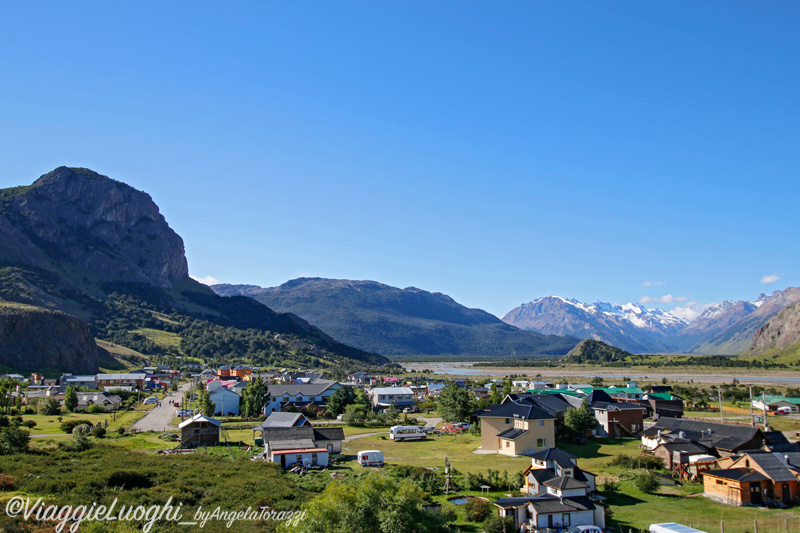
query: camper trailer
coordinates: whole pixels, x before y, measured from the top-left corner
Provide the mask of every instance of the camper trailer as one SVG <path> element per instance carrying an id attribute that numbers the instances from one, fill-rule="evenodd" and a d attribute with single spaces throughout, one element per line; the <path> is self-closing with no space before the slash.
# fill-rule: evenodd
<path id="1" fill-rule="evenodd" d="M 359 451 L 357 455 L 357 460 L 360 465 L 365 467 L 374 466 L 383 466 L 384 462 L 384 458 L 382 452 L 378 450 L 367 450 L 363 451 Z"/>
<path id="2" fill-rule="evenodd" d="M 397 441 L 410 440 L 418 440 L 425 439 L 427 435 L 423 427 L 415 426 L 394 426 L 390 428 L 390 439 Z"/>
<path id="3" fill-rule="evenodd" d="M 687 526 L 676 523 L 662 523 L 658 524 L 651 524 L 649 529 L 650 533 L 706 533 L 706 532 Z"/>

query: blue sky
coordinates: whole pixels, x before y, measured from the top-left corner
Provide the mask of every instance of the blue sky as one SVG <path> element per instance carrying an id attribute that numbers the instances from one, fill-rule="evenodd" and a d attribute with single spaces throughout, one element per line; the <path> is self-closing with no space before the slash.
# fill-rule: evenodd
<path id="1" fill-rule="evenodd" d="M 745 299 L 800 283 L 800 214 L 800 2 L 636 2 L 447 2 L 201 3 L 7 2 L 0 4 L 0 187 L 25 184 L 59 165 L 88 167 L 150 193 L 174 229 L 185 239 L 191 274 L 230 282 L 271 286 L 301 276 L 367 279 L 447 293 L 463 304 L 502 315 L 516 305 L 551 293 L 586 301 L 639 302 L 668 309 L 699 306 L 724 299 Z"/>

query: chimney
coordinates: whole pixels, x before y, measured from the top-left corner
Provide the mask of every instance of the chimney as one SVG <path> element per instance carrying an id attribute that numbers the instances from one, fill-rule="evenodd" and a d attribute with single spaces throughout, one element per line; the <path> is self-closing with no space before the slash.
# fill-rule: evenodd
<path id="1" fill-rule="evenodd" d="M 789 457 L 786 453 L 783 457 L 785 464 L 789 465 Z"/>

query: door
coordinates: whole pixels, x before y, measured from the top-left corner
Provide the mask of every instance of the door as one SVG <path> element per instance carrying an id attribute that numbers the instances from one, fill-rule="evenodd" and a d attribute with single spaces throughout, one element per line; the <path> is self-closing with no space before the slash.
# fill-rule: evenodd
<path id="1" fill-rule="evenodd" d="M 789 505 L 791 502 L 790 487 L 788 483 L 784 483 L 782 486 L 782 502 L 785 504 Z"/>
<path id="2" fill-rule="evenodd" d="M 750 498 L 751 504 L 756 505 L 760 505 L 762 502 L 762 497 L 761 488 L 760 484 L 756 483 L 755 484 L 751 484 L 750 489 Z"/>

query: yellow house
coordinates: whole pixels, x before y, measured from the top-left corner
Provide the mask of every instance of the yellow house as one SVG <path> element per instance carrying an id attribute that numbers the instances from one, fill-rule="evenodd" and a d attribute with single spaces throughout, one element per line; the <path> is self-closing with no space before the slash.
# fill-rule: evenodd
<path id="1" fill-rule="evenodd" d="M 496 451 L 503 454 L 512 456 L 523 455 L 531 455 L 542 450 L 555 447 L 555 414 L 534 405 L 514 403 L 509 403 L 497 406 L 479 415 L 481 423 L 481 448 L 486 451 Z"/>

